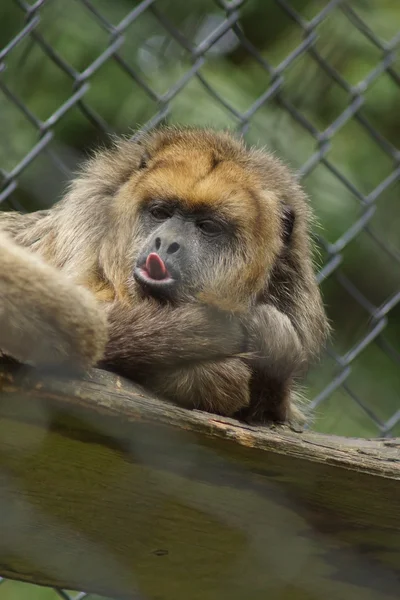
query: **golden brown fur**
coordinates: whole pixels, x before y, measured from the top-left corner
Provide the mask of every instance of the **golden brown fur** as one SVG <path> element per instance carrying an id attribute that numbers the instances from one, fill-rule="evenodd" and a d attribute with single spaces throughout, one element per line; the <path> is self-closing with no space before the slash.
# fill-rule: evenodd
<path id="1" fill-rule="evenodd" d="M 0 232 L 0 315 L 1 351 L 21 362 L 38 366 L 72 365 L 86 368 L 101 358 L 107 341 L 107 330 L 105 314 L 98 306 L 92 294 L 85 289 L 73 286 L 63 274 L 45 263 L 38 257 L 15 244 L 9 236 Z"/>
<path id="2" fill-rule="evenodd" d="M 264 151 L 247 149 L 243 143 L 230 135 L 209 130 L 166 128 L 145 136 L 139 144 L 120 140 L 109 150 L 97 153 L 84 167 L 63 200 L 50 210 L 31 214 L 0 213 L 0 229 L 8 232 L 15 242 L 41 257 L 39 272 L 44 261 L 53 267 L 51 273 L 71 282 L 71 297 L 78 307 L 86 304 L 75 296 L 80 285 L 88 288 L 103 308 L 109 322 L 109 339 L 102 365 L 128 375 L 181 404 L 230 415 L 240 412 L 241 416 L 256 420 L 284 421 L 290 418 L 290 400 L 292 381 L 318 353 L 328 333 L 328 327 L 312 266 L 309 229 L 311 214 L 306 197 L 287 168 L 277 159 Z M 154 197 L 178 198 L 183 210 L 194 210 L 201 205 L 209 208 L 235 224 L 236 245 L 234 251 L 214 256 L 212 269 L 199 270 L 199 288 L 196 294 L 183 297 L 177 305 L 164 305 L 144 297 L 132 276 L 132 269 L 146 237 L 140 215 L 141 207 Z M 37 293 L 29 292 L 21 312 L 28 314 L 38 306 L 52 318 L 55 307 L 42 303 Z M 96 363 L 102 351 L 104 324 L 99 317 L 99 339 L 94 343 L 90 360 L 82 349 L 78 351 L 86 364 Z M 20 360 L 36 362 L 35 354 L 22 356 L 4 343 L 2 334 L 0 347 Z M 86 339 L 88 334 L 77 327 L 76 338 Z M 67 317 L 58 330 L 72 329 Z M 7 292 L 0 300 L 0 310 L 5 311 L 4 296 L 9 303 Z M 0 254 L 6 248 L 0 239 Z M 93 318 L 97 319 L 97 308 L 93 308 Z"/>

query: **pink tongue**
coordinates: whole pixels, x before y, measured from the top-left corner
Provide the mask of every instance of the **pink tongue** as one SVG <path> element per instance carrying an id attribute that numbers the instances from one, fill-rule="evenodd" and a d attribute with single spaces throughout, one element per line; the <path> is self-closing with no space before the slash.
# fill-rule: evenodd
<path id="1" fill-rule="evenodd" d="M 150 253 L 147 258 L 145 267 L 148 274 L 152 279 L 157 280 L 161 280 L 165 279 L 168 275 L 167 270 L 163 261 L 158 254 L 154 253 Z"/>

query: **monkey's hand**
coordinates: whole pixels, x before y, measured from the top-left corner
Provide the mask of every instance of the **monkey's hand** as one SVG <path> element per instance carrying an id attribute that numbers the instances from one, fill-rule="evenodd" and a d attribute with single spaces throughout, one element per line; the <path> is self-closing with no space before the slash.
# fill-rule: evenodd
<path id="1" fill-rule="evenodd" d="M 243 349 L 245 332 L 239 319 L 224 312 L 202 304 L 188 304 L 176 307 L 162 306 L 155 301 L 147 300 L 132 307 L 114 303 L 109 313 L 109 340 L 101 366 L 136 380 L 153 374 L 158 369 L 167 368 L 171 369 L 206 362 L 222 360 L 239 354 Z"/>
<path id="2" fill-rule="evenodd" d="M 257 306 L 244 318 L 243 323 L 247 333 L 247 349 L 249 363 L 265 370 L 272 376 L 285 379 L 294 375 L 303 367 L 305 358 L 299 337 L 289 317 L 273 306 L 264 304 Z"/>
<path id="3" fill-rule="evenodd" d="M 103 353 L 107 337 L 106 319 L 91 293 L 74 285 L 58 271 L 45 263 L 38 257 L 16 244 L 5 233 L 0 233 L 0 352 L 14 358 L 20 362 L 36 366 L 47 366 L 65 365 L 81 368 L 86 368 L 97 362 Z"/>
<path id="4" fill-rule="evenodd" d="M 251 394 L 249 407 L 238 415 L 250 422 L 286 422 L 293 417 L 299 420 L 300 412 L 296 410 L 291 401 L 293 379 L 306 367 L 306 359 L 299 336 L 288 316 L 282 313 L 272 305 L 260 305 L 244 318 L 244 325 L 247 332 L 247 344 L 245 361 L 252 369 L 252 377 L 250 386 Z"/>

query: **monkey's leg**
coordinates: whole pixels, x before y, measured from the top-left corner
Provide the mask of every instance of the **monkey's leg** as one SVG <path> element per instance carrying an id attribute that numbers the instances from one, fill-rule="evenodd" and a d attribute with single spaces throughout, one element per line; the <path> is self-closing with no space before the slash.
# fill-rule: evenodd
<path id="1" fill-rule="evenodd" d="M 190 304 L 179 307 L 161 306 L 157 302 L 144 301 L 133 307 L 116 304 L 109 314 L 109 340 L 101 366 L 136 380 L 140 377 L 151 376 L 158 371 L 166 368 L 175 369 L 185 366 L 221 360 L 239 354 L 243 349 L 245 332 L 239 320 L 221 311 L 199 304 Z"/>
<path id="2" fill-rule="evenodd" d="M 293 394 L 292 390 L 293 380 L 305 366 L 305 355 L 299 337 L 289 318 L 271 305 L 259 305 L 246 320 L 246 327 L 248 334 L 248 351 L 251 357 L 246 360 L 252 370 L 250 401 L 248 408 L 241 412 L 238 416 L 248 421 L 261 422 L 288 422 L 292 417 L 299 418 L 301 413 L 292 404 Z"/>
<path id="3" fill-rule="evenodd" d="M 2 353 L 10 356 L 21 362 L 37 366 L 50 366 L 66 364 L 81 368 L 85 368 L 97 362 L 103 353 L 107 336 L 106 318 L 93 297 L 88 291 L 75 286 L 59 272 L 28 251 L 17 245 L 5 233 L 0 233 L 0 348 Z"/>
<path id="4" fill-rule="evenodd" d="M 185 367 L 175 370 L 156 373 L 146 381 L 142 383 L 162 396 L 188 408 L 194 408 L 226 416 L 232 416 L 238 411 L 248 406 L 250 398 L 250 389 L 251 369 L 242 360 L 235 358 Z"/>

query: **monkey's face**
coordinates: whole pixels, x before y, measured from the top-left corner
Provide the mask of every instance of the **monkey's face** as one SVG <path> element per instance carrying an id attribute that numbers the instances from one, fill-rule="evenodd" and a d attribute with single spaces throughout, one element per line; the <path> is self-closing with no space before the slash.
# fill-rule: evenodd
<path id="1" fill-rule="evenodd" d="M 162 301 L 181 302 L 196 298 L 229 308 L 236 308 L 246 305 L 261 289 L 281 247 L 281 216 L 276 195 L 264 188 L 257 170 L 249 168 L 248 151 L 240 144 L 230 138 L 214 134 L 190 136 L 169 132 L 147 142 L 145 162 L 123 187 L 117 199 L 118 221 L 121 225 L 118 237 L 127 235 L 123 244 L 134 245 L 134 253 L 125 250 L 125 255 L 133 259 L 130 271 L 136 290 L 142 295 L 149 295 Z"/>
<path id="2" fill-rule="evenodd" d="M 206 281 L 212 277 L 215 272 L 220 258 L 232 256 L 235 250 L 235 234 L 233 223 L 206 205 L 191 207 L 175 198 L 151 198 L 142 205 L 140 217 L 142 229 L 147 235 L 138 257 L 134 270 L 135 279 L 144 292 L 160 299 L 175 300 L 183 299 L 202 291 L 206 286 Z"/>

